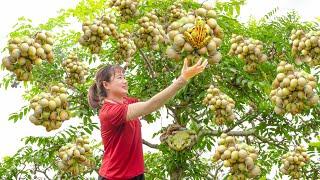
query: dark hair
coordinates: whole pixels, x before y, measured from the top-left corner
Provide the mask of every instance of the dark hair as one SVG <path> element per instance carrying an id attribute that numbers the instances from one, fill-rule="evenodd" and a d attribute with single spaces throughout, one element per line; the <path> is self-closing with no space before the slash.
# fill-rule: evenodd
<path id="1" fill-rule="evenodd" d="M 96 109 L 100 109 L 102 105 L 105 98 L 106 96 L 107 98 L 107 92 L 104 86 L 103 85 L 103 81 L 109 82 L 111 81 L 111 77 L 115 75 L 116 71 L 120 70 L 122 73 L 124 70 L 125 69 L 118 65 L 106 65 L 98 70 L 95 77 L 95 83 L 89 88 L 88 95 L 88 102 L 90 107 Z"/>

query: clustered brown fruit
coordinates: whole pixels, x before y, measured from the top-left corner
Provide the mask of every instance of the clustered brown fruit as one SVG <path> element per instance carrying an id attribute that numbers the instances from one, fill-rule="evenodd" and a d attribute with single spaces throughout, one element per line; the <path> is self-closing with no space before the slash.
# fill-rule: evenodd
<path id="1" fill-rule="evenodd" d="M 138 9 L 138 0 L 111 0 L 110 5 L 111 7 L 115 7 L 119 9 L 122 21 L 126 21 L 133 17 L 137 16 L 138 14 L 137 7 Z"/>
<path id="2" fill-rule="evenodd" d="M 103 42 L 107 40 L 109 36 L 117 37 L 117 28 L 115 24 L 116 23 L 116 19 L 114 15 L 111 13 L 109 13 L 98 19 L 95 19 L 93 22 L 87 21 L 83 23 L 82 28 L 84 34 L 80 37 L 79 42 L 80 44 L 84 46 L 89 47 L 91 53 L 96 54 L 100 52 L 101 48 Z"/>
<path id="3" fill-rule="evenodd" d="M 320 31 L 311 31 L 307 33 L 306 33 L 302 30 L 292 30 L 290 39 L 292 40 L 290 42 L 292 46 L 292 53 L 295 57 L 296 63 L 299 64 L 305 62 L 312 66 L 320 65 Z"/>
<path id="4" fill-rule="evenodd" d="M 208 63 L 212 64 L 216 64 L 221 60 L 222 56 L 218 49 L 222 43 L 223 33 L 221 27 L 217 23 L 216 19 L 217 15 L 212 6 L 206 3 L 201 8 L 197 9 L 193 12 L 190 12 L 186 15 L 177 21 L 173 22 L 168 28 L 168 37 L 173 46 L 169 46 L 166 52 L 168 57 L 176 60 L 180 60 L 182 55 L 200 56 L 204 56 L 208 58 Z"/>
<path id="5" fill-rule="evenodd" d="M 135 39 L 135 43 L 137 47 L 141 48 L 146 46 L 150 46 L 153 50 L 157 50 L 159 49 L 159 45 L 160 43 L 164 43 L 166 39 L 166 35 L 164 30 L 161 24 L 158 24 L 159 20 L 159 19 L 155 12 L 151 11 L 137 21 L 140 27 L 137 32 L 137 34 L 138 38 Z"/>
<path id="6" fill-rule="evenodd" d="M 302 146 L 297 146 L 293 152 L 289 152 L 282 156 L 282 162 L 283 164 L 280 170 L 283 173 L 290 176 L 294 179 L 296 180 L 300 179 L 300 178 L 302 174 L 302 169 L 305 165 L 307 163 L 311 160 L 306 152 L 306 149 Z"/>
<path id="7" fill-rule="evenodd" d="M 232 136 L 228 136 L 227 134 L 223 133 L 219 142 L 219 145 L 216 150 L 212 158 L 213 162 L 216 162 L 220 160 L 223 161 L 224 167 L 230 167 L 230 175 L 228 178 L 232 180 L 242 180 L 258 176 L 261 172 L 260 167 L 256 163 L 258 156 L 258 151 L 252 146 L 248 145 L 244 143 L 238 143 L 236 138 Z"/>
<path id="8" fill-rule="evenodd" d="M 65 70 L 66 70 L 67 74 L 66 79 L 66 83 L 71 86 L 76 86 L 77 84 L 81 84 L 85 83 L 85 76 L 88 75 L 88 65 L 87 65 L 82 62 L 77 58 L 76 54 L 72 53 L 71 53 L 67 59 L 62 62 L 62 65 Z"/>
<path id="9" fill-rule="evenodd" d="M 29 119 L 32 123 L 36 125 L 40 125 L 45 127 L 47 131 L 55 130 L 60 128 L 63 122 L 64 121 L 70 119 L 70 113 L 68 109 L 68 97 L 67 90 L 61 82 L 57 85 L 51 86 L 50 93 L 47 93 L 43 92 L 33 97 L 30 102 L 30 107 L 34 110 L 34 114 L 32 114 L 29 118 Z"/>
<path id="10" fill-rule="evenodd" d="M 218 125 L 222 125 L 231 122 L 235 119 L 235 115 L 233 111 L 235 106 L 235 104 L 234 100 L 225 94 L 221 92 L 218 88 L 215 88 L 212 84 L 207 91 L 207 96 L 204 98 L 203 103 L 209 106 L 209 109 L 213 111 L 215 115 L 215 123 Z"/>
<path id="11" fill-rule="evenodd" d="M 41 65 L 42 61 L 46 60 L 52 64 L 54 56 L 52 48 L 53 42 L 53 35 L 49 32 L 38 32 L 34 38 L 29 37 L 19 38 L 14 38 L 9 40 L 8 45 L 10 56 L 4 57 L 2 61 L 3 66 L 8 70 L 13 72 L 16 76 L 18 81 L 27 81 L 31 80 L 31 72 L 34 65 Z"/>
<path id="12" fill-rule="evenodd" d="M 233 34 L 231 40 L 230 39 L 231 44 L 231 48 L 229 52 L 229 55 L 237 55 L 238 57 L 239 58 L 244 60 L 246 65 L 243 67 L 244 71 L 251 73 L 256 71 L 257 65 L 262 63 L 266 61 L 267 59 L 267 55 L 263 53 L 263 44 L 261 41 L 250 38 L 244 38 L 243 36 L 239 35 Z"/>
<path id="13" fill-rule="evenodd" d="M 178 2 L 174 2 L 169 8 L 169 21 L 172 22 L 177 20 L 183 17 L 187 14 L 185 10 L 184 10 L 182 6 L 182 2 L 176 1 Z"/>
<path id="14" fill-rule="evenodd" d="M 297 114 L 306 109 L 316 105 L 319 103 L 319 97 L 316 92 L 317 81 L 314 76 L 303 71 L 295 70 L 294 66 L 282 60 L 277 67 L 277 76 L 272 85 L 272 89 L 270 93 L 271 100 L 275 105 L 274 110 L 276 114 L 284 114 L 287 112 L 293 115 Z"/>
<path id="15" fill-rule="evenodd" d="M 160 137 L 160 141 L 167 144 L 171 150 L 180 151 L 184 150 L 189 149 L 195 144 L 197 140 L 197 136 L 196 132 L 192 130 L 188 130 L 187 128 L 183 127 L 178 124 L 170 124 L 161 135 Z"/>
<path id="16" fill-rule="evenodd" d="M 124 31 L 126 32 L 121 33 L 117 36 L 118 48 L 114 56 L 115 60 L 119 61 L 117 62 L 125 61 L 129 63 L 132 59 L 137 49 L 135 44 L 133 40 L 131 39 L 131 35 L 128 31 Z"/>
<path id="17" fill-rule="evenodd" d="M 86 170 L 94 167 L 95 163 L 94 161 L 92 148 L 89 143 L 89 137 L 85 135 L 86 136 L 79 137 L 77 138 L 75 143 L 69 143 L 64 146 L 62 146 L 59 150 L 58 154 L 59 160 L 57 164 L 58 167 L 61 171 L 70 173 L 71 175 L 76 176 L 80 174 Z"/>

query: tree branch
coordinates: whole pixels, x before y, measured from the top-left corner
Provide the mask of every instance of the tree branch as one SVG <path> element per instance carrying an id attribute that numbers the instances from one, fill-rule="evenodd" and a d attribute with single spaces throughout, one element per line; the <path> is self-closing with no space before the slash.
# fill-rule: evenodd
<path id="1" fill-rule="evenodd" d="M 47 174 L 46 170 L 44 171 L 43 171 L 39 169 L 38 169 L 35 171 L 42 173 L 48 180 L 52 180 L 51 179 Z"/>
<path id="2" fill-rule="evenodd" d="M 240 131 L 230 131 L 225 134 L 227 134 L 231 136 L 247 136 L 254 135 L 255 131 L 254 129 L 248 129 L 250 130 Z M 217 130 L 201 130 L 198 135 L 198 136 L 202 137 L 200 136 L 210 135 L 217 136 L 222 134 L 222 132 Z"/>
<path id="3" fill-rule="evenodd" d="M 138 49 L 140 54 L 143 58 L 148 67 L 148 69 L 153 79 L 154 77 L 155 79 L 155 73 L 148 59 L 140 48 Z"/>
<path id="4" fill-rule="evenodd" d="M 158 145 L 159 146 L 160 145 L 156 144 L 153 144 L 143 139 L 143 144 L 151 148 L 155 149 L 159 149 Z"/>
<path id="5" fill-rule="evenodd" d="M 278 147 L 279 148 L 286 150 L 287 149 L 278 143 L 275 143 L 275 140 L 271 140 L 270 142 L 270 139 L 266 139 L 263 137 L 257 134 L 254 134 L 254 138 L 255 137 L 261 141 L 262 142 L 267 144 L 271 144 Z"/>
<path id="6" fill-rule="evenodd" d="M 172 115 L 170 112 L 170 114 L 174 119 L 174 123 L 176 123 L 180 124 L 180 121 L 178 116 L 177 115 L 177 110 L 170 106 L 166 106 L 166 108 L 170 110 L 172 113 Z"/>
<path id="7" fill-rule="evenodd" d="M 238 120 L 232 127 L 228 127 L 225 131 L 224 129 L 224 133 L 228 133 L 229 132 L 233 129 L 247 120 L 248 119 L 243 118 L 242 120 Z"/>
<path id="8" fill-rule="evenodd" d="M 49 180 L 51 180 L 51 179 L 47 174 L 47 170 L 52 167 L 50 166 L 43 170 L 41 170 L 39 166 L 35 163 L 34 166 L 35 166 L 34 171 L 34 175 L 36 175 L 36 172 L 40 172 L 41 173 Z"/>
<path id="9" fill-rule="evenodd" d="M 223 164 L 221 163 L 217 168 L 215 171 L 214 178 L 216 180 L 218 179 L 218 173 L 221 168 L 222 168 Z"/>

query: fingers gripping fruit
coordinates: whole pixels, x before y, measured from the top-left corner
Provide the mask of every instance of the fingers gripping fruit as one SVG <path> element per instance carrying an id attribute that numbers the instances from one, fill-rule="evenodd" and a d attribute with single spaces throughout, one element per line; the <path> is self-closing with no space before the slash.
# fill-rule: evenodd
<path id="1" fill-rule="evenodd" d="M 203 101 L 203 103 L 209 106 L 209 109 L 213 111 L 215 115 L 215 123 L 218 125 L 222 125 L 234 120 L 235 118 L 234 110 L 235 104 L 234 100 L 232 99 L 228 96 L 224 94 L 217 88 L 215 88 L 212 84 L 207 91 L 207 95 Z"/>
<path id="2" fill-rule="evenodd" d="M 64 60 L 62 63 L 63 68 L 66 70 L 66 83 L 71 86 L 75 86 L 77 84 L 81 84 L 85 82 L 85 76 L 88 75 L 88 65 L 87 65 L 80 61 L 74 53 L 71 53 L 68 58 L 69 59 Z"/>
<path id="3" fill-rule="evenodd" d="M 39 32 L 32 38 L 28 37 L 20 38 L 14 38 L 9 40 L 8 45 L 9 52 L 10 56 L 2 58 L 2 62 L 3 66 L 8 70 L 13 72 L 16 76 L 18 81 L 27 81 L 31 80 L 31 72 L 33 68 L 33 65 L 41 65 L 42 61 L 46 60 L 50 63 L 52 63 L 54 57 L 52 48 L 53 42 L 53 35 L 49 32 Z"/>
<path id="4" fill-rule="evenodd" d="M 166 35 L 162 25 L 158 24 L 159 20 L 159 19 L 155 12 L 153 11 L 148 13 L 137 21 L 140 27 L 137 32 L 137 38 L 135 38 L 135 42 L 136 46 L 140 48 L 142 47 L 149 46 L 154 50 L 158 50 L 159 48 L 159 43 L 164 43 L 166 39 Z"/>
<path id="5" fill-rule="evenodd" d="M 68 109 L 68 99 L 67 90 L 62 83 L 60 83 L 51 87 L 50 92 L 51 93 L 47 93 L 43 92 L 33 97 L 30 102 L 30 107 L 34 110 L 34 114 L 32 114 L 29 118 L 29 119 L 32 123 L 36 125 L 40 125 L 45 127 L 47 131 L 55 130 L 60 128 L 63 122 L 64 121 L 69 119 L 70 117 L 70 113 Z"/>
<path id="6" fill-rule="evenodd" d="M 253 38 L 245 38 L 242 36 L 233 34 L 230 43 L 231 41 L 231 48 L 229 52 L 229 55 L 237 55 L 238 57 L 239 58 L 244 60 L 246 65 L 243 67 L 244 71 L 251 73 L 251 72 L 255 72 L 256 70 L 257 65 L 266 61 L 267 59 L 267 55 L 263 53 L 263 45 L 261 41 L 252 39 Z"/>
<path id="7" fill-rule="evenodd" d="M 307 163 L 311 160 L 306 152 L 306 149 L 301 146 L 297 146 L 294 150 L 293 152 L 289 152 L 282 156 L 282 166 L 280 170 L 283 173 L 290 176 L 294 179 L 300 179 L 300 178 L 302 174 L 302 170 L 306 163 Z"/>
<path id="8" fill-rule="evenodd" d="M 103 42 L 107 40 L 109 36 L 111 36 L 116 37 L 117 35 L 116 20 L 115 16 L 111 13 L 105 15 L 100 18 L 93 21 L 94 22 L 87 21 L 83 23 L 82 28 L 84 34 L 80 37 L 79 42 L 80 44 L 84 46 L 89 47 L 91 53 L 96 54 L 100 52 L 101 48 Z"/>
<path id="9" fill-rule="evenodd" d="M 93 168 L 95 163 L 94 161 L 92 148 L 89 143 L 89 137 L 87 136 L 83 136 L 78 138 L 77 138 L 75 143 L 69 143 L 66 145 L 61 147 L 59 150 L 58 154 L 59 160 L 57 164 L 59 169 L 64 172 L 67 172 L 74 176 L 76 176 L 89 169 Z"/>
<path id="10" fill-rule="evenodd" d="M 197 136 L 195 131 L 189 130 L 186 129 L 177 124 L 172 124 L 168 126 L 166 130 L 160 137 L 161 142 L 163 142 L 167 144 L 170 148 L 176 151 L 180 151 L 191 148 L 196 142 Z"/>
<path id="11" fill-rule="evenodd" d="M 117 7 L 119 10 L 121 15 L 121 19 L 122 21 L 126 21 L 133 17 L 137 16 L 138 14 L 137 8 L 138 6 L 138 1 L 136 0 L 111 0 L 110 5 L 112 7 Z"/>
<path id="12" fill-rule="evenodd" d="M 134 42 L 131 38 L 131 34 L 127 31 L 121 33 L 117 36 L 118 46 L 118 48 L 114 56 L 117 61 L 120 62 L 124 60 L 125 61 L 128 63 L 130 62 L 134 55 L 137 49 L 136 50 L 136 46 Z"/>
<path id="13" fill-rule="evenodd" d="M 166 53 L 169 58 L 177 60 L 181 59 L 181 55 L 203 56 L 207 58 L 209 63 L 212 64 L 218 63 L 222 59 L 221 53 L 217 51 L 222 42 L 223 34 L 221 29 L 216 20 L 217 15 L 213 8 L 206 3 L 203 7 L 198 9 L 193 12 L 189 12 L 188 14 L 177 21 L 173 22 L 168 28 L 168 36 L 172 46 L 169 46 Z"/>
<path id="14" fill-rule="evenodd" d="M 258 176 L 261 172 L 260 167 L 256 163 L 258 156 L 258 151 L 252 146 L 248 145 L 244 143 L 238 143 L 236 138 L 223 133 L 219 142 L 219 146 L 217 148 L 213 157 L 212 158 L 213 162 L 216 162 L 220 160 L 223 161 L 223 165 L 230 168 L 230 175 L 227 179 L 237 179 L 242 180 Z"/>
<path id="15" fill-rule="evenodd" d="M 307 63 L 312 66 L 315 66 L 320 64 L 320 31 L 311 31 L 307 33 L 306 33 L 302 30 L 292 30 L 290 40 L 290 42 L 292 46 L 292 53 L 295 57 L 296 63 L 299 64 L 303 63 L 303 62 Z"/>
<path id="16" fill-rule="evenodd" d="M 319 103 L 319 97 L 316 92 L 317 81 L 314 76 L 303 71 L 295 70 L 294 66 L 282 60 L 277 67 L 277 76 L 272 85 L 272 89 L 270 93 L 271 101 L 275 106 L 274 110 L 276 114 L 281 114 L 290 113 L 294 115 L 299 113 L 306 109 L 313 107 Z"/>

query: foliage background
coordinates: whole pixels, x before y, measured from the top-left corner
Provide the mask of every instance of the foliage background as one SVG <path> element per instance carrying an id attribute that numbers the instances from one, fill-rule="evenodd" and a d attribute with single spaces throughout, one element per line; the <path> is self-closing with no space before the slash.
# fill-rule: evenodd
<path id="1" fill-rule="evenodd" d="M 319 131 L 320 122 L 319 113 L 319 105 L 312 111 L 306 111 L 303 115 L 294 117 L 281 117 L 272 113 L 272 107 L 267 96 L 270 91 L 270 85 L 275 76 L 275 67 L 280 60 L 285 59 L 293 63 L 288 40 L 289 34 L 293 28 L 312 29 L 318 28 L 318 22 L 302 23 L 295 11 L 281 17 L 275 17 L 276 9 L 271 11 L 259 20 L 252 19 L 248 24 L 241 24 L 237 19 L 244 1 L 232 1 L 224 3 L 218 3 L 216 9 L 218 13 L 218 23 L 223 28 L 225 35 L 221 49 L 224 57 L 221 63 L 216 66 L 211 66 L 201 76 L 194 78 L 190 84 L 178 94 L 176 98 L 168 103 L 167 107 L 174 115 L 176 121 L 182 124 L 187 123 L 190 128 L 197 130 L 201 126 L 209 132 L 190 152 L 178 153 L 170 151 L 164 146 L 159 147 L 162 153 L 146 154 L 146 165 L 152 173 L 146 174 L 149 179 L 161 179 L 178 170 L 177 167 L 181 167 L 185 172 L 184 176 L 199 179 L 207 176 L 209 170 L 215 170 L 220 169 L 218 165 L 212 165 L 206 158 L 199 161 L 187 161 L 188 159 L 199 158 L 203 152 L 212 150 L 219 134 L 223 131 L 238 132 L 246 137 L 245 140 L 260 148 L 261 152 L 259 164 L 263 167 L 263 178 L 271 169 L 273 165 L 279 165 L 279 158 L 291 145 L 309 142 Z M 92 121 L 93 111 L 89 110 L 85 97 L 88 86 L 91 84 L 95 70 L 95 65 L 111 62 L 113 49 L 104 51 L 98 56 L 91 56 L 87 49 L 75 45 L 81 33 L 81 29 L 69 29 L 71 16 L 80 22 L 87 18 L 93 18 L 97 15 L 101 15 L 105 8 L 105 1 L 94 1 L 90 0 L 81 2 L 74 8 L 59 11 L 59 15 L 38 26 L 31 26 L 32 20 L 21 17 L 9 37 L 15 37 L 32 34 L 40 30 L 54 30 L 57 34 L 54 51 L 56 55 L 55 64 L 45 64 L 34 69 L 35 82 L 23 86 L 28 89 L 23 98 L 28 101 L 33 95 L 38 93 L 49 84 L 63 78 L 63 71 L 59 65 L 71 50 L 76 51 L 79 57 L 93 66 L 87 83 L 73 91 L 72 105 L 74 109 L 74 115 L 81 119 L 80 126 L 71 126 L 53 136 L 45 137 L 26 137 L 24 141 L 26 145 L 13 156 L 4 158 L 0 166 L 0 176 L 5 178 L 22 177 L 32 178 L 35 169 L 40 172 L 52 171 L 56 172 L 57 168 L 54 163 L 55 153 L 60 146 L 74 138 L 77 133 L 90 133 L 99 126 Z M 169 85 L 171 80 L 179 74 L 181 64 L 165 58 L 163 51 L 155 52 L 148 49 L 142 51 L 149 57 L 153 57 L 152 64 L 154 71 L 158 73 L 158 77 L 153 79 L 145 65 L 144 61 L 140 55 L 136 54 L 134 63 L 129 70 L 139 69 L 135 75 L 128 73 L 128 78 L 130 89 L 130 94 L 141 99 L 147 99 L 157 92 Z M 208 123 L 211 117 L 207 111 L 200 111 L 205 108 L 201 103 L 209 83 L 213 82 L 212 75 L 219 77 L 215 83 L 227 94 L 236 100 L 238 113 L 241 118 L 240 123 L 233 124 L 232 128 L 220 128 Z M 226 55 L 230 46 L 228 42 L 232 33 L 242 34 L 263 41 L 267 46 L 270 61 L 260 67 L 257 73 L 253 76 L 242 71 L 243 62 L 235 58 Z M 157 6 L 164 11 L 172 1 L 166 0 L 159 4 L 150 1 L 146 1 L 147 6 L 141 8 L 141 12 L 145 12 Z M 26 105 L 19 111 L 10 115 L 9 120 L 15 122 L 20 120 L 27 116 L 29 110 Z M 309 178 L 318 177 L 319 161 L 314 161 L 308 168 L 305 177 Z M 2 79 L 1 88 L 5 88 L 17 82 L 9 75 Z M 150 123 L 154 122 L 160 114 L 156 113 L 144 118 Z M 198 7 L 197 3 L 189 2 L 185 3 L 185 8 Z M 131 28 L 134 24 L 134 20 L 121 26 Z M 99 162 L 101 152 L 98 147 L 96 158 Z M 223 177 L 226 172 L 218 170 L 219 177 Z M 170 70 L 165 73 L 161 71 L 164 66 Z M 313 148 L 309 148 L 310 155 L 315 155 Z M 299 67 L 310 72 L 310 68 L 306 66 Z M 114 45 L 115 41 L 109 40 L 108 45 Z M 248 113 L 249 104 L 253 109 Z M 279 142 L 282 137 L 286 141 Z M 312 73 L 319 73 L 316 69 Z M 198 117 L 204 117 L 200 121 Z M 27 167 L 23 169 L 25 163 Z"/>

